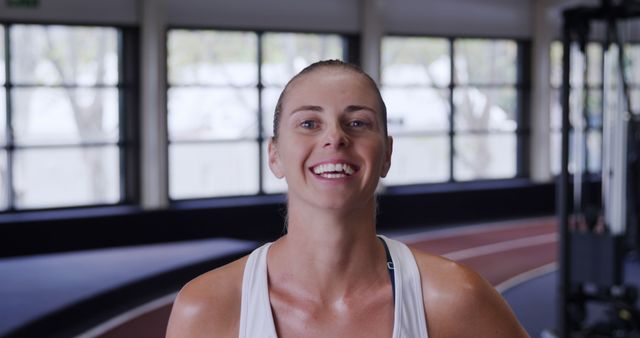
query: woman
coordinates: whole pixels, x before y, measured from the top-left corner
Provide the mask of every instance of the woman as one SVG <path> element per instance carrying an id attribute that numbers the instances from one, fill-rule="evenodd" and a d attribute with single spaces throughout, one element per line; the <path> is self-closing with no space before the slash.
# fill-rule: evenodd
<path id="1" fill-rule="evenodd" d="M 269 144 L 269 167 L 277 177 L 286 179 L 288 186 L 288 233 L 281 238 L 256 250 L 249 256 L 198 277 L 184 287 L 175 301 L 166 337 L 268 337 L 405 337 L 409 338 L 430 337 L 527 337 L 508 306 L 491 286 L 477 274 L 452 261 L 412 250 L 400 242 L 376 236 L 375 217 L 376 207 L 375 192 L 379 179 L 387 174 L 391 164 L 392 140 L 387 134 L 385 106 L 375 82 L 357 67 L 333 59 L 313 64 L 294 77 L 286 86 L 278 102 L 274 118 L 274 136 Z"/>

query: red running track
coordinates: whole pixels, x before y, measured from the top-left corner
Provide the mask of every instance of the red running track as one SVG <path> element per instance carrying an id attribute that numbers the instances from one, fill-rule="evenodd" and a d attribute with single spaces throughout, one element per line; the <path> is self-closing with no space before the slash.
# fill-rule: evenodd
<path id="1" fill-rule="evenodd" d="M 422 251 L 445 256 L 462 263 L 474 269 L 501 291 L 518 282 L 526 280 L 528 274 L 551 267 L 556 259 L 556 220 L 550 217 L 486 224 L 479 224 L 436 230 L 428 230 L 400 236 L 390 236 Z M 122 338 L 126 337 L 149 338 L 162 338 L 164 334 L 174 295 L 170 295 L 165 298 L 136 309 L 98 327 L 80 338 Z"/>
<path id="2" fill-rule="evenodd" d="M 470 267 L 479 273 L 496 287 L 512 278 L 555 262 L 557 249 L 556 220 L 552 218 L 541 218 L 522 221 L 478 225 L 414 234 L 397 238 L 413 247 L 426 252 L 444 256 L 457 261 Z"/>

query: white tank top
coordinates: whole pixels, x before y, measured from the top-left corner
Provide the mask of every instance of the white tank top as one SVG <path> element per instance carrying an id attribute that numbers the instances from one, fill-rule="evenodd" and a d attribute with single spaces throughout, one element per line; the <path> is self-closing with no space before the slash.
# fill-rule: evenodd
<path id="1" fill-rule="evenodd" d="M 420 274 L 414 256 L 405 244 L 395 240 L 380 236 L 386 243 L 394 265 L 395 293 L 394 325 L 392 338 L 428 338 L 423 301 Z M 239 333 L 239 338 L 277 338 L 275 326 L 270 304 L 267 278 L 267 253 L 271 243 L 268 243 L 253 251 L 249 256 L 244 271 L 242 288 L 241 311 Z"/>

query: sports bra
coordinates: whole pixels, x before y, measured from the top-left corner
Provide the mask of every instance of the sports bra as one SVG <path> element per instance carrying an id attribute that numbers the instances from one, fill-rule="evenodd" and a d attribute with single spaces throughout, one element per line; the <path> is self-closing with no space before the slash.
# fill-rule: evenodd
<path id="1" fill-rule="evenodd" d="M 422 286 L 419 271 L 414 257 L 409 248 L 403 243 L 383 236 L 379 236 L 383 242 L 388 253 L 387 262 L 387 267 L 393 277 L 392 284 L 394 291 L 394 322 L 392 338 L 428 338 L 422 293 Z M 239 334 L 239 338 L 277 338 L 275 326 L 269 298 L 267 267 L 267 256 L 268 250 L 272 243 L 267 243 L 252 252 L 247 259 L 243 275 Z"/>

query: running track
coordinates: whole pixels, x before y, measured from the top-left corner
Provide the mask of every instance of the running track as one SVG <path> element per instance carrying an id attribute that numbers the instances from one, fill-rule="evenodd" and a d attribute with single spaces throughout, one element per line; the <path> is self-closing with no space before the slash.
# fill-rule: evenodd
<path id="1" fill-rule="evenodd" d="M 479 224 L 405 234 L 391 237 L 402 241 L 413 247 L 423 251 L 444 256 L 462 263 L 474 269 L 495 286 L 501 292 L 518 283 L 554 268 L 556 253 L 556 219 L 548 217 L 486 224 Z M 122 338 L 127 337 L 150 338 L 163 337 L 167 320 L 175 294 L 172 294 L 124 314 L 79 337 L 82 338 Z"/>

